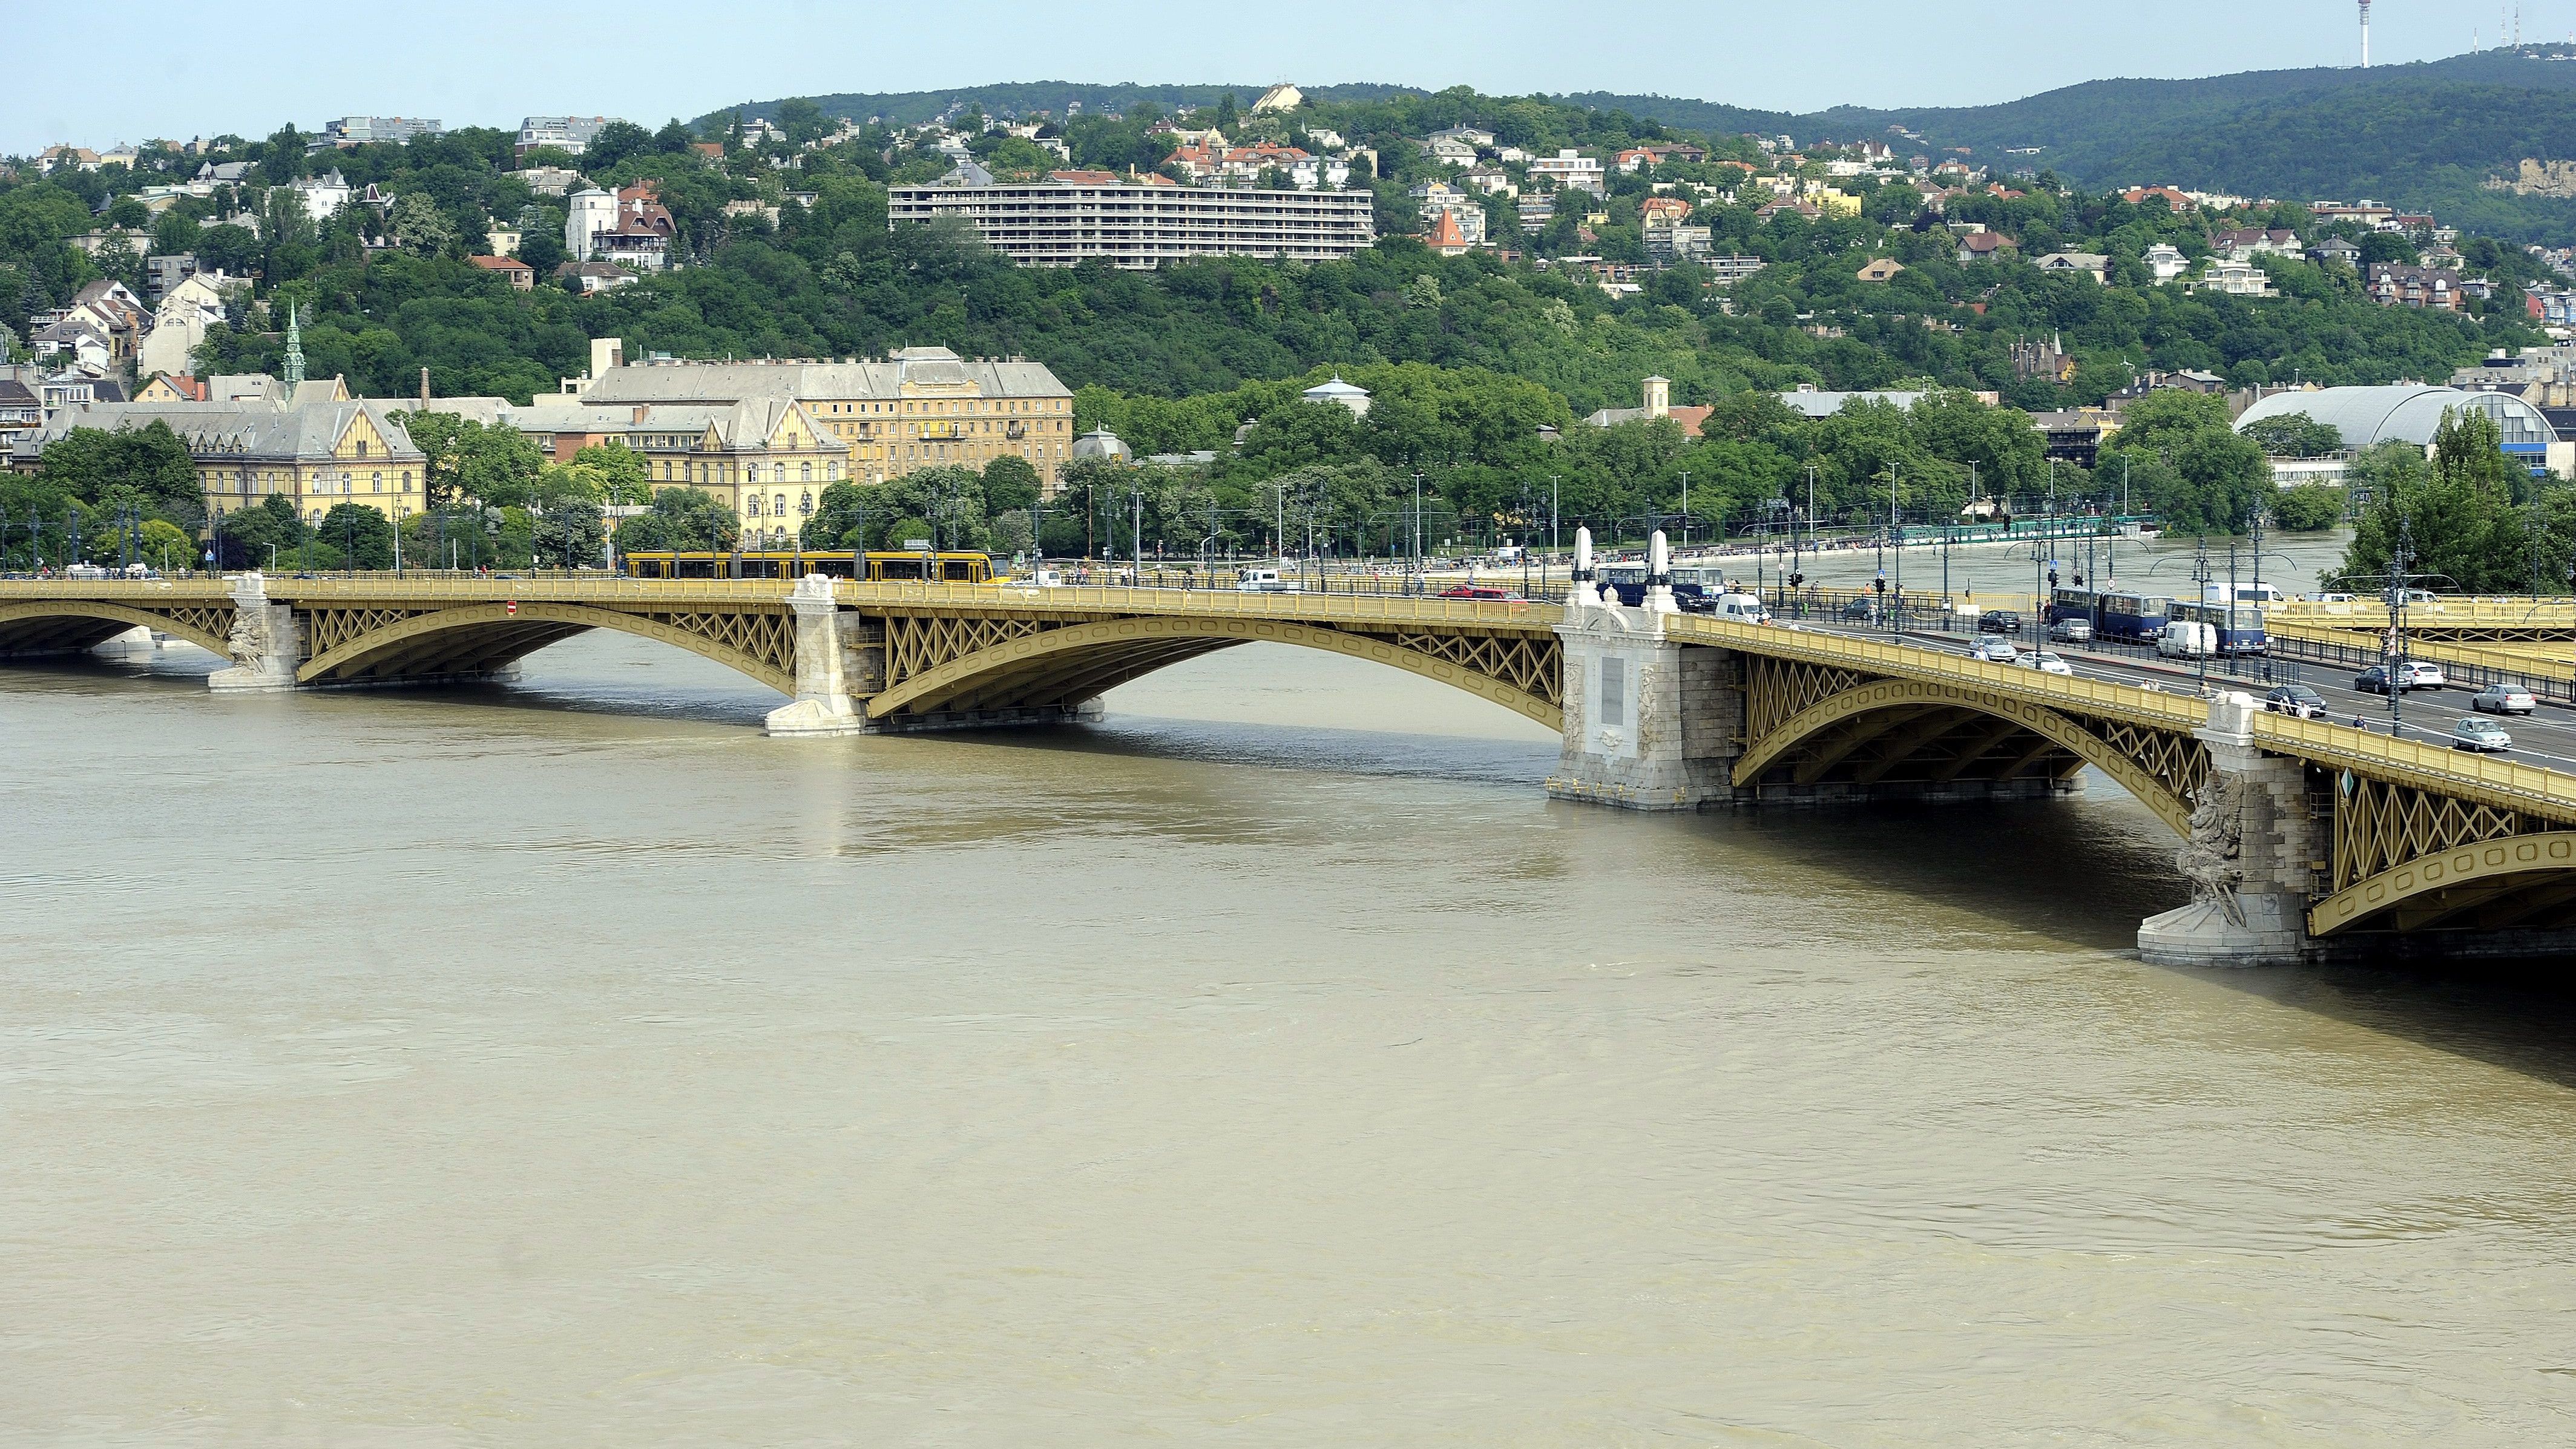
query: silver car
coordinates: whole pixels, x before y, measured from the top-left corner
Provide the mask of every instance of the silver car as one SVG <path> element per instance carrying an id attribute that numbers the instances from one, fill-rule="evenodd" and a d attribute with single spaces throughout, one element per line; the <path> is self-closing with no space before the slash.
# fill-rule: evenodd
<path id="1" fill-rule="evenodd" d="M 1999 638 L 1989 638 L 1980 641 L 1971 651 L 1970 657 L 1983 662 L 2006 664 L 2014 663 L 2018 656 L 2018 650 L 2010 641 Z"/>
<path id="2" fill-rule="evenodd" d="M 2471 700 L 2472 708 L 2480 713 L 2530 715 L 2536 711 L 2536 699 L 2527 689 L 2498 683 L 2489 685 L 2479 691 Z"/>
<path id="3" fill-rule="evenodd" d="M 2491 720 L 2477 717 L 2467 717 L 2459 720 L 2455 728 L 2455 749 L 2482 753 L 2501 752 L 2512 749 L 2511 735 L 2499 724 Z"/>
<path id="4" fill-rule="evenodd" d="M 2019 655 L 2013 662 L 2018 666 L 2035 669 L 2045 673 L 2071 677 L 2073 670 L 2056 652 L 2045 650 L 2036 650 Z"/>

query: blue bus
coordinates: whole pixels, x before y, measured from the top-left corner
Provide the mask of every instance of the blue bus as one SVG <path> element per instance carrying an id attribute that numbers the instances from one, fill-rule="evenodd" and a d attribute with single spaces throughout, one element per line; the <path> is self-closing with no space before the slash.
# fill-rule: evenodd
<path id="1" fill-rule="evenodd" d="M 2060 588 L 2050 609 L 2050 622 L 2066 618 L 2086 618 L 2093 624 L 2097 639 L 2137 643 L 2152 643 L 2161 633 L 2169 617 L 2172 602 L 2166 597 L 2084 589 Z"/>
<path id="2" fill-rule="evenodd" d="M 1674 566 L 1670 571 L 1671 587 L 1676 607 L 1686 612 L 1710 612 L 1717 598 L 1723 591 L 1723 570 L 1717 567 Z M 1646 588 L 1646 565 L 1640 562 L 1601 565 L 1597 571 L 1597 582 L 1614 588 L 1620 604 L 1629 607 L 1642 607 Z"/>
<path id="3" fill-rule="evenodd" d="M 2263 654 L 2268 648 L 2263 611 L 2259 607 L 2212 602 L 2173 601 L 2170 605 L 2170 616 L 2177 620 L 2209 624 L 2215 627 L 2220 654 Z"/>

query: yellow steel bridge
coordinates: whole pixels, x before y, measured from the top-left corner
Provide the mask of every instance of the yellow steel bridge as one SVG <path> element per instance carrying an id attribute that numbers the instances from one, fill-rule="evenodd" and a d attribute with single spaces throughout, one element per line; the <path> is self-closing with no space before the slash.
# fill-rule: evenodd
<path id="1" fill-rule="evenodd" d="M 2576 775 L 2156 689 L 2013 668 L 1871 639 L 1633 609 L 1487 600 L 1116 588 L 710 580 L 472 579 L 433 575 L 284 580 L 251 575 L 221 580 L 0 582 L 0 658 L 80 651 L 140 624 L 230 657 L 216 688 L 285 688 L 494 677 L 542 647 L 593 628 L 630 633 L 705 656 L 795 698 L 771 719 L 777 733 L 944 727 L 1076 718 L 1108 690 L 1168 665 L 1248 642 L 1284 643 L 1375 661 L 1459 688 L 1564 734 L 1566 763 L 1550 786 L 1563 796 L 1654 808 L 2054 793 L 2090 766 L 2129 791 L 2187 842 L 2180 859 L 2219 935 L 2266 932 L 2247 901 L 2291 908 L 2271 936 L 2295 929 L 2298 951 L 2324 941 L 2576 929 Z M 2463 614 L 2459 642 L 2493 646 L 2530 622 Z M 2278 946 L 2209 951 L 2209 959 L 2275 959 Z M 2576 637 L 2576 611 L 2555 638 Z"/>

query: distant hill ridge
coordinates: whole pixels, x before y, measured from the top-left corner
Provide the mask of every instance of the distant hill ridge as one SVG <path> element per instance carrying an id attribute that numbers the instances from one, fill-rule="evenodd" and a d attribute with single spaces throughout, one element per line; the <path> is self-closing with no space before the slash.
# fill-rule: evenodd
<path id="1" fill-rule="evenodd" d="M 2156 183 L 2300 200 L 2364 196 L 2423 209 L 2500 236 L 2565 243 L 2576 239 L 2576 199 L 2488 188 L 2489 178 L 2515 179 L 2526 162 L 2576 161 L 2576 49 L 2547 44 L 2382 67 L 2259 71 L 2199 79 L 2092 81 L 1987 106 L 1888 108 L 1845 106 L 1799 115 L 1690 98 L 1581 91 L 1547 97 L 1566 106 L 1623 112 L 1687 131 L 1789 135 L 1800 141 L 1887 139 L 1900 127 L 1899 151 L 1938 154 L 1962 147 L 1979 162 L 2052 170 L 2070 183 L 2094 188 Z M 828 114 L 917 125 L 960 103 L 978 103 L 990 112 L 1064 112 L 1077 99 L 1086 111 L 1123 110 L 1146 100 L 1165 107 L 1212 106 L 1229 91 L 1247 106 L 1265 85 L 1092 85 L 1058 80 L 891 94 L 811 96 Z M 1308 97 L 1325 104 L 1431 92 L 1390 83 L 1304 87 Z M 745 104 L 746 114 L 772 117 L 783 99 Z M 2008 150 L 2033 146 L 2035 155 L 2007 157 Z"/>

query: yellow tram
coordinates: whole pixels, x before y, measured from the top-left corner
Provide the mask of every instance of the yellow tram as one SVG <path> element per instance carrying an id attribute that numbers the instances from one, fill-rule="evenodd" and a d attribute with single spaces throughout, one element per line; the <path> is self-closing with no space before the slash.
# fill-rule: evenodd
<path id="1" fill-rule="evenodd" d="M 991 555 L 975 551 L 920 552 L 770 549 L 720 552 L 652 550 L 624 554 L 621 565 L 626 576 L 643 579 L 793 579 L 816 573 L 839 578 L 863 578 L 869 581 L 986 583 L 1002 581 Z"/>

